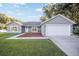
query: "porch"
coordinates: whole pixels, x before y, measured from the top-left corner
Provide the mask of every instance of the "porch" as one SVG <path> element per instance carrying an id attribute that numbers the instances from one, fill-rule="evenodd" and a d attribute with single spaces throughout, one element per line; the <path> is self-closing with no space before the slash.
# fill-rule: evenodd
<path id="1" fill-rule="evenodd" d="M 22 33 L 26 33 L 24 32 L 29 33 L 39 33 L 37 32 L 41 33 L 41 26 L 22 26 L 22 31 L 21 29 Z"/>

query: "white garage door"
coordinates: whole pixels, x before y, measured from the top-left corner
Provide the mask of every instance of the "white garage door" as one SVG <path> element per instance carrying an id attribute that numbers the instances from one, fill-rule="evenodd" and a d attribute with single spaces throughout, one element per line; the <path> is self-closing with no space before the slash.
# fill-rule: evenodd
<path id="1" fill-rule="evenodd" d="M 46 27 L 46 36 L 59 35 L 57 36 L 66 35 L 70 35 L 70 25 L 64 24 L 47 24 Z"/>

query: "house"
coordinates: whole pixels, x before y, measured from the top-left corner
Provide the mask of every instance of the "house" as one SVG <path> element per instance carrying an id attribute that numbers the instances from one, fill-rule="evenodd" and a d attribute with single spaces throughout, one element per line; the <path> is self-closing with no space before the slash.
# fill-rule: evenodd
<path id="1" fill-rule="evenodd" d="M 34 33 L 37 32 L 41 32 L 41 25 L 40 27 L 41 22 L 24 22 L 22 26 L 22 27 L 21 31 L 24 32 L 30 32 Z"/>
<path id="2" fill-rule="evenodd" d="M 30 32 L 34 33 L 38 32 L 42 33 L 43 36 L 48 36 L 61 35 L 68 35 L 69 36 L 73 34 L 72 30 L 73 32 L 73 24 L 74 24 L 76 23 L 71 20 L 60 14 L 59 14 L 46 21 L 41 23 L 39 22 L 24 22 L 20 24 L 21 23 L 12 22 L 8 23 L 7 26 L 7 32 L 9 32 L 13 33 L 11 32 L 16 33 L 20 33 L 29 32 L 30 34 Z"/>
<path id="3" fill-rule="evenodd" d="M 12 22 L 10 22 L 6 24 L 7 26 L 7 32 L 10 33 L 21 33 L 21 31 L 22 27 L 21 29 L 22 24 L 18 22 L 10 21 Z"/>
<path id="4" fill-rule="evenodd" d="M 31 32 L 40 32 L 41 30 L 40 22 L 25 22 L 21 23 L 12 21 L 13 22 L 8 23 L 7 26 L 7 32 L 12 33 L 18 33 Z"/>
<path id="5" fill-rule="evenodd" d="M 67 35 L 69 36 L 73 34 L 73 24 L 74 24 L 76 23 L 66 17 L 60 14 L 59 14 L 46 21 L 41 24 L 41 28 L 42 32 L 41 30 L 42 34 L 42 35 L 47 36 L 61 36 L 64 35 L 62 36 Z"/>

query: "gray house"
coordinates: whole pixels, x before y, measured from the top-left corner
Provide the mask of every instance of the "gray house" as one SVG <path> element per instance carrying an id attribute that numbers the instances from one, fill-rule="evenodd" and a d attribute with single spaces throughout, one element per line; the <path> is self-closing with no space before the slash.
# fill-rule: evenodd
<path id="1" fill-rule="evenodd" d="M 41 32 L 41 29 L 40 22 L 25 22 L 21 23 L 15 22 L 11 22 L 7 24 L 7 32 L 12 33 L 19 33 L 30 32 L 28 33 L 33 32 Z"/>
<path id="2" fill-rule="evenodd" d="M 73 34 L 72 31 L 73 33 L 73 24 L 74 24 L 76 23 L 66 17 L 60 14 L 57 15 L 46 21 L 41 23 L 42 22 L 27 22 L 21 23 L 11 22 L 7 24 L 7 32 L 14 33 L 20 33 L 29 32 L 30 34 L 30 32 L 34 33 L 38 32 L 42 33 L 43 36 L 48 36 L 59 35 L 57 36 L 64 35 L 68 35 L 69 36 Z"/>

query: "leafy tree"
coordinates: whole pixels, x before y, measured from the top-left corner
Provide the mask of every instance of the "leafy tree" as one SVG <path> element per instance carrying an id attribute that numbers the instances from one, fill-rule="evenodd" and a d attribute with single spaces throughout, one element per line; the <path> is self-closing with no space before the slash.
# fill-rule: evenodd
<path id="1" fill-rule="evenodd" d="M 0 13 L 0 23 L 4 23 L 4 24 L 10 21 L 9 17 L 4 14 Z"/>
<path id="2" fill-rule="evenodd" d="M 42 22 L 48 19 L 46 16 L 41 16 L 40 19 Z"/>
<path id="3" fill-rule="evenodd" d="M 22 22 L 17 19 L 13 18 L 12 18 L 6 15 L 7 14 L 0 13 L 0 29 L 6 29 L 6 23 L 14 21 L 17 22 Z"/>
<path id="4" fill-rule="evenodd" d="M 60 14 L 64 15 L 77 23 L 79 23 L 79 4 L 77 3 L 61 3 L 63 4 L 59 3 L 55 4 L 51 3 L 52 4 L 47 4 L 43 9 L 44 13 L 43 11 L 44 15 L 44 17 L 45 15 L 48 19 L 55 15 Z M 46 20 L 47 20 L 47 19 L 46 18 Z"/>
<path id="5" fill-rule="evenodd" d="M 53 4 L 47 4 L 43 9 L 44 14 L 47 18 L 51 18 L 54 13 L 54 9 L 55 5 Z"/>

